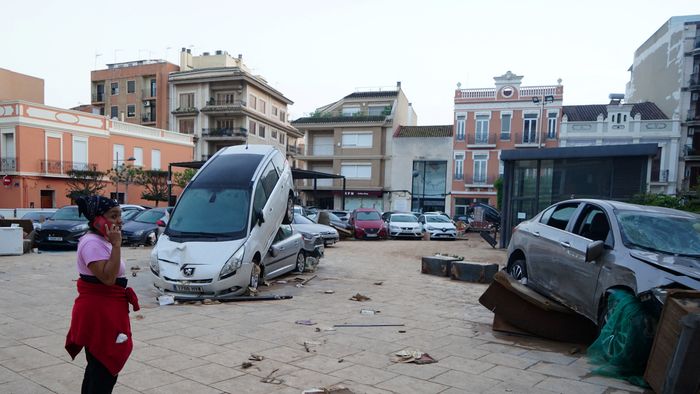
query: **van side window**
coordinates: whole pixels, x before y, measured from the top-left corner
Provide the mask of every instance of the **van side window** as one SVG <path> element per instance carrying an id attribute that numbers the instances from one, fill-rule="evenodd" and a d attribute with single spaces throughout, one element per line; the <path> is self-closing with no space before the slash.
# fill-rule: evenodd
<path id="1" fill-rule="evenodd" d="M 265 193 L 268 198 L 270 197 L 279 179 L 279 176 L 271 161 L 266 167 L 260 180 L 263 186 Z"/>
<path id="2" fill-rule="evenodd" d="M 261 181 L 259 181 L 255 188 L 253 196 L 253 210 L 251 216 L 251 229 L 255 227 L 256 221 L 257 221 L 256 212 L 263 211 L 267 200 L 267 197 L 264 191 L 263 186 Z"/>
<path id="3" fill-rule="evenodd" d="M 285 159 L 282 154 L 278 153 L 280 152 L 275 152 L 272 157 L 272 161 L 279 174 L 282 174 L 284 170 Z"/>

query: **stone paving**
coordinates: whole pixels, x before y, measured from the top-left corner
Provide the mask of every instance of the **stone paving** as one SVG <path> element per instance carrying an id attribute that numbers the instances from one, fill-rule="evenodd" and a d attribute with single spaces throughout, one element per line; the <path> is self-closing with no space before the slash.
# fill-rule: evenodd
<path id="1" fill-rule="evenodd" d="M 305 389 L 342 385 L 357 393 L 619 393 L 643 391 L 622 381 L 592 375 L 586 359 L 581 353 L 569 354 L 574 345 L 493 333 L 490 328 L 492 314 L 476 301 L 487 286 L 420 274 L 420 256 L 437 252 L 460 254 L 473 261 L 502 263 L 505 251 L 492 249 L 472 233 L 469 239 L 450 242 L 418 241 L 343 241 L 328 250 L 313 279 L 303 288 L 295 287 L 294 276 L 279 278 L 290 282 L 263 288 L 262 293 L 292 294 L 292 300 L 202 305 L 157 306 L 148 268 L 149 248 L 124 248 L 123 255 L 128 268 L 137 266 L 142 269 L 130 281 L 140 298 L 142 310 L 131 314 L 135 350 L 119 377 L 114 393 L 300 393 Z M 75 252 L 43 252 L 21 256 L 0 256 L 0 393 L 79 393 L 85 361 L 82 353 L 72 362 L 63 347 L 75 295 Z M 400 350 L 419 350 L 428 353 L 439 362 L 425 365 L 392 363 L 391 357 Z M 401 327 L 338 328 L 334 331 L 323 330 L 336 324 L 379 324 L 405 324 Z M 240 366 L 253 353 L 265 357 L 246 370 Z M 356 292 L 371 297 L 371 301 L 359 302 L 349 300 Z M 298 320 L 311 320 L 317 324 L 308 327 L 294 323 Z M 381 311 L 373 315 L 361 314 L 361 308 Z M 276 379 L 273 383 L 260 382 L 266 376 Z"/>

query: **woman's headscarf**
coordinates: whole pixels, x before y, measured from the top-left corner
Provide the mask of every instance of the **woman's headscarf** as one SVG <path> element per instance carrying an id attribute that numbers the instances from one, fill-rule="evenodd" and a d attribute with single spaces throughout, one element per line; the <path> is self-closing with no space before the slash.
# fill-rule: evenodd
<path id="1" fill-rule="evenodd" d="M 96 195 L 80 197 L 76 200 L 78 208 L 78 213 L 86 218 L 91 222 L 98 216 L 102 215 L 112 208 L 120 205 L 116 200 Z"/>

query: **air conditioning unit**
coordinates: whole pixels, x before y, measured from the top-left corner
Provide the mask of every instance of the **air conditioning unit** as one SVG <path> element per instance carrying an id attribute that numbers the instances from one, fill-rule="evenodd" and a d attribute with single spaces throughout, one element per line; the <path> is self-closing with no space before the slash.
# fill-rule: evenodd
<path id="1" fill-rule="evenodd" d="M 144 107 L 149 107 L 151 106 L 150 101 L 147 101 L 144 103 Z"/>

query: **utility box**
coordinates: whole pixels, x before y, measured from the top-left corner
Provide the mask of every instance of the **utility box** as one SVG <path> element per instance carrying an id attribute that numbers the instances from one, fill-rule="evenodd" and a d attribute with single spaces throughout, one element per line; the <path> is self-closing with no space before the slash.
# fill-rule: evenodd
<path id="1" fill-rule="evenodd" d="M 700 333 L 688 332 L 688 328 L 684 330 L 681 319 L 690 314 L 700 314 L 700 291 L 672 290 L 668 293 L 658 325 L 644 377 L 655 392 L 660 393 L 669 392 L 663 387 L 675 381 L 674 393 L 700 393 L 700 377 L 698 373 L 699 369 L 690 365 L 679 365 L 677 361 L 672 369 L 673 356 L 681 356 L 693 349 L 686 349 L 688 341 L 679 342 L 682 332 L 687 337 L 697 337 Z M 680 357 L 679 361 L 685 359 L 685 363 L 693 363 L 698 364 L 699 357 Z M 677 382 L 683 382 L 686 387 L 679 387 Z"/>
<path id="2" fill-rule="evenodd" d="M 0 227 L 0 255 L 22 255 L 24 250 L 23 245 L 23 228 L 18 226 L 16 227 Z"/>

